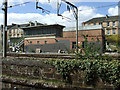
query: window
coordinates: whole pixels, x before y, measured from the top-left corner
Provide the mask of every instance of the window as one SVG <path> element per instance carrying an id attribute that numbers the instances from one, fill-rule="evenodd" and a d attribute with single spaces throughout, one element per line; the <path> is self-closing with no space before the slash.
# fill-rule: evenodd
<path id="1" fill-rule="evenodd" d="M 45 41 L 45 44 L 47 44 L 47 41 Z"/>
<path id="2" fill-rule="evenodd" d="M 83 40 L 82 42 L 82 48 L 86 47 L 85 46 L 85 44 Z"/>
<path id="3" fill-rule="evenodd" d="M 15 33 L 15 29 L 13 29 L 13 33 Z"/>
<path id="4" fill-rule="evenodd" d="M 37 44 L 41 43 L 39 42 L 41 41 L 37 41 Z"/>
<path id="5" fill-rule="evenodd" d="M 30 41 L 30 44 L 32 44 L 32 41 Z"/>
<path id="6" fill-rule="evenodd" d="M 107 35 L 110 35 L 110 30 L 107 30 Z"/>
<path id="7" fill-rule="evenodd" d="M 11 29 L 9 29 L 9 33 L 11 33 Z"/>
<path id="8" fill-rule="evenodd" d="M 115 26 L 115 20 L 113 23 L 113 26 Z"/>
<path id="9" fill-rule="evenodd" d="M 108 28 L 110 25 L 108 21 L 107 24 Z"/>
<path id="10" fill-rule="evenodd" d="M 19 33 L 19 27 L 17 30 L 17 33 Z"/>
<path id="11" fill-rule="evenodd" d="M 23 30 L 20 31 L 23 32 Z"/>
<path id="12" fill-rule="evenodd" d="M 72 49 L 75 49 L 76 45 L 76 42 L 72 42 Z"/>
<path id="13" fill-rule="evenodd" d="M 113 35 L 117 34 L 116 33 L 116 32 L 113 28 Z"/>
<path id="14" fill-rule="evenodd" d="M 100 25 L 102 25 L 101 21 L 99 24 Z"/>

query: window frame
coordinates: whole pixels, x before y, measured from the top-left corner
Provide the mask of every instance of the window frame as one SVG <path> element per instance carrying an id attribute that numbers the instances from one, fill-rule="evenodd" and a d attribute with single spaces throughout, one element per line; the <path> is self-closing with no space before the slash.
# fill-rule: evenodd
<path id="1" fill-rule="evenodd" d="M 107 22 L 107 27 L 111 26 L 110 25 L 110 22 Z"/>
<path id="2" fill-rule="evenodd" d="M 116 35 L 116 30 L 114 28 L 112 31 L 113 36 L 114 35 Z"/>
<path id="3" fill-rule="evenodd" d="M 37 41 L 37 44 L 40 44 L 40 41 Z"/>
<path id="4" fill-rule="evenodd" d="M 115 26 L 115 21 L 113 21 L 113 26 Z"/>
<path id="5" fill-rule="evenodd" d="M 109 30 L 107 30 L 107 35 L 108 35 L 111 35 L 110 34 L 110 30 Z M 108 33 L 108 31 L 109 31 L 109 34 Z"/>
<path id="6" fill-rule="evenodd" d="M 47 41 L 45 41 L 45 44 L 47 44 Z"/>
<path id="7" fill-rule="evenodd" d="M 30 44 L 32 44 L 32 41 L 30 41 Z"/>

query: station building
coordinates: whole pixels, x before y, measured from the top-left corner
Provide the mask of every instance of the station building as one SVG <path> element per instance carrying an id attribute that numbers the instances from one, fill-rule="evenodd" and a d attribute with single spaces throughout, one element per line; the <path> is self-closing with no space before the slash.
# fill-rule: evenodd
<path id="1" fill-rule="evenodd" d="M 70 50 L 75 49 L 76 43 L 76 28 L 74 27 L 64 28 L 66 27 L 58 24 L 54 24 L 52 25 L 44 25 L 30 26 L 21 28 L 24 30 L 24 50 L 27 52 L 36 52 L 37 48 L 38 49 L 42 50 L 42 52 L 59 52 L 57 51 L 62 50 L 66 52 L 70 52 Z M 84 35 L 88 35 L 87 39 L 89 44 L 90 41 L 91 42 L 97 42 L 95 45 L 96 46 L 101 47 L 101 51 L 103 51 L 105 46 L 105 38 L 104 31 L 101 25 L 95 25 L 93 26 L 83 26 L 79 27 L 78 32 L 78 45 L 83 47 L 84 49 L 84 39 L 85 41 Z M 98 42 L 96 41 L 100 41 Z"/>

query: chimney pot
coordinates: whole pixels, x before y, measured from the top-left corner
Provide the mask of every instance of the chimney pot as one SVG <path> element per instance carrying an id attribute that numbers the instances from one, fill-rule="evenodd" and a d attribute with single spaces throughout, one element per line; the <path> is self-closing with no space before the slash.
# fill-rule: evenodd
<path id="1" fill-rule="evenodd" d="M 32 22 L 30 20 L 29 25 L 32 26 Z"/>
<path id="2" fill-rule="evenodd" d="M 36 27 L 38 23 L 36 22 L 38 21 L 35 21 L 35 25 Z"/>

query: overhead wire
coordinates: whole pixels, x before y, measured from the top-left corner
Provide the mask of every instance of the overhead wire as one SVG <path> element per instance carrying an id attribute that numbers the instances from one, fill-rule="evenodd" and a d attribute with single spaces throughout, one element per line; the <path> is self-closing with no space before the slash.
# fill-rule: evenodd
<path id="1" fill-rule="evenodd" d="M 68 18 L 69 17 L 64 16 L 61 14 L 59 14 L 60 8 L 62 4 L 62 2 L 58 3 L 60 2 L 57 0 L 57 16 L 61 16 L 62 18 L 63 19 L 64 19 L 69 22 L 72 22 L 72 19 Z"/>
<path id="2" fill-rule="evenodd" d="M 91 7 L 90 9 L 86 9 L 80 10 L 79 11 L 91 10 L 91 9 L 102 8 L 114 6 L 119 4 L 110 4 L 112 5 L 107 5 L 95 7 Z"/>
<path id="3" fill-rule="evenodd" d="M 14 7 L 19 6 L 30 3 L 31 2 L 26 2 L 22 3 L 9 6 L 7 7 L 10 8 Z"/>
<path id="4" fill-rule="evenodd" d="M 95 7 L 91 7 L 91 9 L 99 8 L 103 8 L 112 6 L 117 5 L 119 4 L 110 4 L 112 5 L 107 5 Z M 30 3 L 31 2 L 26 2 L 22 3 L 9 6 L 7 7 L 10 8 L 14 7 L 19 6 Z M 71 22 L 73 20 L 65 16 L 61 15 L 59 15 L 63 18 L 61 19 L 67 19 L 67 21 Z M 42 13 L 44 13 L 49 14 L 50 12 L 50 11 L 43 9 L 45 8 L 40 7 L 41 10 L 42 8 Z M 90 10 L 90 9 L 85 9 L 84 10 L 80 10 L 78 11 Z M 3 6 L 3 3 L 0 7 L 1 10 Z M 60 8 L 60 7 L 59 6 L 59 8 Z"/>
<path id="5" fill-rule="evenodd" d="M 0 10 L 2 10 L 3 4 L 3 2 L 1 6 L 0 5 Z"/>
<path id="6" fill-rule="evenodd" d="M 3 6 L 3 2 L 2 5 L 0 7 L 1 9 Z"/>
<path id="7" fill-rule="evenodd" d="M 51 12 L 39 6 L 38 5 L 39 0 L 36 0 L 36 10 L 38 8 L 42 10 L 42 14 L 43 13 L 49 14 Z"/>
<path id="8" fill-rule="evenodd" d="M 102 8 L 114 6 L 119 4 L 112 4 L 110 5 L 106 5 L 94 7 L 91 7 L 90 9 L 78 10 L 80 11 L 91 10 L 91 9 Z M 69 18 L 71 21 L 73 20 Z M 73 8 L 72 7 L 72 9 L 73 9 Z M 74 13 L 74 10 L 73 11 Z M 74 16 L 75 16 L 75 15 L 74 14 Z M 67 16 L 67 18 L 68 18 L 68 17 Z"/>

